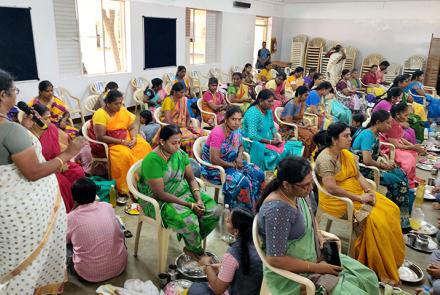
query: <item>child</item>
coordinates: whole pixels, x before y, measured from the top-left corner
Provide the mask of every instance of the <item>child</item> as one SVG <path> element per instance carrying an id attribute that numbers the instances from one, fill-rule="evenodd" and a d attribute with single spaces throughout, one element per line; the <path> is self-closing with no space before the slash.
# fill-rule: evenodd
<path id="1" fill-rule="evenodd" d="M 155 78 L 151 80 L 152 87 L 151 88 L 146 88 L 144 92 L 144 103 L 148 104 L 149 110 L 153 113 L 157 107 L 159 107 L 163 99 L 167 96 L 166 92 L 163 88 L 163 83 L 162 79 L 158 78 Z"/>
<path id="2" fill-rule="evenodd" d="M 153 117 L 151 111 L 147 110 L 145 110 L 140 112 L 140 133 L 148 143 L 152 144 L 152 141 L 154 137 L 160 128 L 160 126 L 158 123 L 154 122 Z"/>
<path id="3" fill-rule="evenodd" d="M 352 117 L 352 123 L 350 127 L 351 131 L 351 137 L 353 137 L 357 130 L 362 127 L 362 125 L 366 120 L 366 118 L 364 114 L 362 113 L 354 113 Z"/>
<path id="4" fill-rule="evenodd" d="M 204 282 L 194 283 L 188 291 L 188 295 L 200 295 L 225 294 L 226 290 L 230 295 L 234 295 L 238 294 L 243 295 L 259 294 L 263 277 L 262 268 L 262 263 L 254 246 L 252 238 L 252 226 L 254 215 L 249 211 L 242 208 L 235 208 L 232 212 L 230 217 L 226 221 L 226 228 L 230 234 L 236 237 L 236 241 L 231 244 L 224 256 L 221 264 L 212 264 L 209 256 L 200 257 L 199 264 L 205 267 L 205 271 L 207 275 L 208 283 Z"/>
<path id="5" fill-rule="evenodd" d="M 77 205 L 77 207 L 67 214 L 67 268 L 70 273 L 79 279 L 90 282 L 100 282 L 110 279 L 119 275 L 125 270 L 127 263 L 127 250 L 125 246 L 124 234 L 121 229 L 113 208 L 109 203 L 101 202 L 95 202 L 97 187 L 93 181 L 85 177 L 79 179 L 73 184 L 71 189 L 73 198 Z"/>

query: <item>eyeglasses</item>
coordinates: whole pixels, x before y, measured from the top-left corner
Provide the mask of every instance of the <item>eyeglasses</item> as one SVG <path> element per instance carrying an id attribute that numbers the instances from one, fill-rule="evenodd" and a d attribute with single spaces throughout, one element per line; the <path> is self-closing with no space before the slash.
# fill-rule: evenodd
<path id="1" fill-rule="evenodd" d="M 20 92 L 20 90 L 18 88 L 14 87 L 15 88 L 10 88 L 10 91 L 14 91 L 17 96 Z"/>

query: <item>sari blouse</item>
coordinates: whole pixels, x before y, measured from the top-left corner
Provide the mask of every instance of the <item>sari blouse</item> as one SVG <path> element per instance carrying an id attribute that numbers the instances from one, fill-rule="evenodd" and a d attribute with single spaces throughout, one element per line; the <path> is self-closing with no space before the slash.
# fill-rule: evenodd
<path id="1" fill-rule="evenodd" d="M 220 106 L 226 103 L 223 95 L 222 93 L 218 91 L 217 91 L 214 96 L 210 91 L 206 91 L 203 96 L 203 104 L 202 102 L 203 109 L 205 109 L 210 112 L 215 112 L 209 107 L 208 102 L 211 102 L 215 104 L 216 105 Z"/>
<path id="2" fill-rule="evenodd" d="M 47 104 L 43 102 L 38 98 L 34 98 L 27 103 L 31 107 L 36 104 L 40 104 L 44 105 L 49 108 L 50 114 L 51 112 L 51 116 L 50 118 L 51 122 L 57 125 L 66 113 L 68 113 L 68 108 L 66 104 L 60 99 L 54 96 L 51 101 Z"/>
<path id="3" fill-rule="evenodd" d="M 391 127 L 389 130 L 384 133 L 388 138 L 397 139 L 403 138 L 404 134 L 404 130 L 398 121 L 393 118 L 391 122 Z"/>
<path id="4" fill-rule="evenodd" d="M 266 110 L 266 113 L 264 114 L 260 111 L 258 107 L 252 105 L 247 111 L 244 116 L 243 123 L 243 136 L 247 137 L 252 140 L 259 141 L 262 139 L 268 140 L 272 140 L 277 131 L 275 127 L 271 110 Z"/>
<path id="5" fill-rule="evenodd" d="M 207 139 L 206 143 L 206 147 L 215 149 L 220 150 L 220 158 L 226 161 L 231 162 L 235 161 L 238 156 L 239 149 L 243 142 L 242 137 L 241 130 L 239 129 L 232 131 L 226 139 L 224 131 L 222 126 L 216 126 L 210 133 Z M 211 159 L 203 159 L 209 162 Z"/>
<path id="6" fill-rule="evenodd" d="M 259 74 L 258 76 L 260 81 L 261 79 L 262 81 L 262 77 L 265 77 L 267 82 L 273 78 L 272 74 L 270 70 L 269 71 L 266 69 L 262 69 Z"/>
<path id="7" fill-rule="evenodd" d="M 362 82 L 367 85 L 370 84 L 377 84 L 377 78 L 375 73 L 367 72 L 362 79 Z"/>
<path id="8" fill-rule="evenodd" d="M 242 83 L 241 83 L 239 87 L 236 87 L 238 86 L 232 84 L 228 87 L 227 92 L 230 95 L 235 95 L 236 97 L 236 99 L 249 98 L 249 90 L 248 86 Z"/>
<path id="9" fill-rule="evenodd" d="M 341 92 L 345 89 L 350 87 L 349 86 L 347 82 L 344 80 L 342 79 L 337 83 L 336 88 L 336 89 Z"/>
<path id="10" fill-rule="evenodd" d="M 171 96 L 167 96 L 164 100 L 162 104 L 162 110 L 163 112 L 167 111 L 171 111 L 171 115 L 172 117 L 173 123 L 177 125 L 181 128 L 186 127 L 187 105 L 187 98 L 184 96 L 179 100 L 176 102 Z"/>

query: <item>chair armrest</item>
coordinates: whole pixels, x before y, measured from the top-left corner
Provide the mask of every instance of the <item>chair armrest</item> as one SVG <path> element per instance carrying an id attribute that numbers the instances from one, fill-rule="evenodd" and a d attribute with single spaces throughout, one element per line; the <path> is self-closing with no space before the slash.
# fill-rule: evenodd
<path id="1" fill-rule="evenodd" d="M 282 138 L 281 134 L 277 132 L 275 135 L 275 138 L 281 141 L 282 139 Z"/>
<path id="2" fill-rule="evenodd" d="M 192 125 L 196 127 L 200 127 L 200 123 L 197 119 L 193 118 L 191 118 L 191 121 Z"/>
<path id="3" fill-rule="evenodd" d="M 129 190 L 134 196 L 136 199 L 140 199 L 153 205 L 155 213 L 155 219 L 158 223 L 162 224 L 162 220 L 161 216 L 160 207 L 158 202 L 155 198 L 147 196 L 139 192 L 136 187 L 136 189 Z"/>
<path id="4" fill-rule="evenodd" d="M 377 191 L 377 187 L 375 182 L 374 181 L 370 179 L 366 179 L 367 182 L 371 185 L 373 190 L 376 191 Z"/>
<path id="5" fill-rule="evenodd" d="M 297 141 L 298 137 L 298 127 L 295 123 L 291 123 L 279 120 L 279 125 L 284 125 L 292 127 L 294 131 L 294 136 Z"/>
<path id="6" fill-rule="evenodd" d="M 205 190 L 206 186 L 205 183 L 202 179 L 195 177 L 196 180 L 198 184 L 201 189 Z"/>
<path id="7" fill-rule="evenodd" d="M 372 170 L 373 170 L 373 174 L 375 186 L 376 188 L 379 187 L 380 179 L 380 169 L 374 166 L 368 166 L 364 164 L 360 163 L 359 162 L 359 166 L 362 167 Z"/>
<path id="8" fill-rule="evenodd" d="M 387 146 L 389 147 L 390 151 L 390 155 L 389 159 L 392 161 L 396 160 L 395 159 L 395 151 L 396 147 L 392 144 L 387 142 L 384 142 L 380 141 L 380 145 Z"/>
<path id="9" fill-rule="evenodd" d="M 199 155 L 196 153 L 194 153 L 194 155 L 196 159 L 199 164 L 204 165 L 208 167 L 213 168 L 219 170 L 220 175 L 220 179 L 222 186 L 225 182 L 226 178 L 226 174 L 224 168 L 218 165 L 215 165 L 201 159 Z M 201 180 L 200 180 L 200 181 L 204 182 Z"/>
<path id="10" fill-rule="evenodd" d="M 312 124 L 313 125 L 317 128 L 319 124 L 318 115 L 312 113 L 306 112 L 304 112 L 304 116 L 306 120 L 307 118 L 305 117 L 309 117 L 308 121 L 313 121 Z"/>
<path id="11" fill-rule="evenodd" d="M 337 242 L 339 253 L 341 253 L 342 246 L 340 238 L 334 234 L 321 230 L 320 231 L 320 232 L 322 236 L 325 240 L 335 240 Z"/>
<path id="12" fill-rule="evenodd" d="M 242 137 L 244 141 L 251 143 L 254 142 L 252 140 L 248 138 L 243 136 L 244 137 Z"/>

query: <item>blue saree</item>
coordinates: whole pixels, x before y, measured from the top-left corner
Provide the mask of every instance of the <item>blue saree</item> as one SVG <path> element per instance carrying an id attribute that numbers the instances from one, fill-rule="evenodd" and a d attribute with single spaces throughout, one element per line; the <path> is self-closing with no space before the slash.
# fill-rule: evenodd
<path id="1" fill-rule="evenodd" d="M 425 94 L 425 98 L 427 103 L 428 114 L 428 118 L 435 119 L 440 117 L 440 99 L 432 97 L 431 95 Z M 421 82 L 417 81 L 412 81 L 405 89 L 405 91 L 408 91 L 413 95 L 414 101 L 418 103 L 423 105 L 423 100 L 417 92 L 417 89 L 422 89 L 425 87 L 424 86 Z"/>

